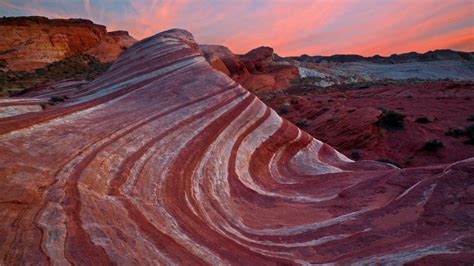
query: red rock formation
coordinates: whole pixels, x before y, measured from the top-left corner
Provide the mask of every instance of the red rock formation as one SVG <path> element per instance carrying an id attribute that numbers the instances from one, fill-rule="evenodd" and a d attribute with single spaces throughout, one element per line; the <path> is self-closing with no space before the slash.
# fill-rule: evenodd
<path id="1" fill-rule="evenodd" d="M 273 49 L 269 47 L 260 47 L 253 50 L 244 55 L 240 56 L 233 54 L 227 47 L 215 45 L 199 45 L 200 48 L 208 62 L 216 69 L 224 73 L 249 90 L 253 92 L 278 91 L 289 88 L 291 80 L 299 78 L 298 68 L 291 65 L 284 65 L 273 61 Z"/>
<path id="2" fill-rule="evenodd" d="M 264 46 L 253 49 L 246 54 L 240 57 L 243 59 L 251 63 L 257 71 L 258 70 L 262 70 L 272 63 L 274 55 L 274 53 L 273 48 L 269 47 L 265 47 Z"/>
<path id="3" fill-rule="evenodd" d="M 472 204 L 474 200 L 474 159 L 449 164 L 408 170 L 397 169 L 387 164 L 369 161 L 353 162 L 327 145 L 313 138 L 284 119 L 239 85 L 211 67 L 196 49 L 192 34 L 181 30 L 172 30 L 148 38 L 128 49 L 102 77 L 73 91 L 69 90 L 70 99 L 63 104 L 49 107 L 41 112 L 33 112 L 0 119 L 0 252 L 1 264 L 87 264 L 91 265 L 128 264 L 243 264 L 250 265 L 324 263 L 399 264 L 412 262 L 428 264 L 449 262 L 468 263 L 473 262 L 474 218 Z M 13 102 L 13 98 L 0 100 L 4 103 Z"/>
<path id="4" fill-rule="evenodd" d="M 113 32 L 108 32 L 98 45 L 86 51 L 86 53 L 92 55 L 98 59 L 102 62 L 106 63 L 115 61 L 120 54 L 126 49 L 132 46 L 137 41 L 132 37 L 125 31 L 111 31 Z"/>
<path id="5" fill-rule="evenodd" d="M 0 61 L 6 63 L 4 70 L 14 70 L 29 71 L 46 66 L 48 64 L 77 54 L 86 53 L 93 55 L 103 62 L 112 62 L 127 48 L 136 42 L 126 31 L 108 32 L 105 26 L 95 24 L 89 20 L 79 19 L 49 19 L 42 17 L 8 17 L 6 18 L 0 18 Z"/>
<path id="6" fill-rule="evenodd" d="M 233 54 L 227 47 L 216 45 L 199 45 L 199 47 L 207 61 L 215 68 L 229 76 L 235 80 L 238 80 L 247 76 L 248 76 L 249 72 L 246 67 L 237 55 Z"/>

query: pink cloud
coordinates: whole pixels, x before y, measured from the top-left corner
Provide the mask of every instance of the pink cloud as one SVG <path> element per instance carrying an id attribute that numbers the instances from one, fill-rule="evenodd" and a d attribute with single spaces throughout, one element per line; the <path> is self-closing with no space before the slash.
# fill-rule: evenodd
<path id="1" fill-rule="evenodd" d="M 395 0 L 391 1 L 379 0 L 241 0 L 212 1 L 208 0 L 138 0 L 122 1 L 104 0 L 99 2 L 92 0 L 83 0 L 81 8 L 72 8 L 73 1 L 57 1 L 57 5 L 48 5 L 43 1 L 5 0 L 0 2 L 0 7 L 5 10 L 52 17 L 85 17 L 101 24 L 107 25 L 110 30 L 124 29 L 140 39 L 170 28 L 183 28 L 192 32 L 200 43 L 222 44 L 241 54 L 260 45 L 272 46 L 280 55 L 355 53 L 365 55 L 398 53 L 413 51 L 422 52 L 433 49 L 449 48 L 474 51 L 474 0 L 425 0 L 421 1 Z"/>

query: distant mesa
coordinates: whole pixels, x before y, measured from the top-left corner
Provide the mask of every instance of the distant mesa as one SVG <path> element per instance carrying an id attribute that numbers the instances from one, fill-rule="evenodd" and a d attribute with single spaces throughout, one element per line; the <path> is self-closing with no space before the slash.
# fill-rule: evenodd
<path id="1" fill-rule="evenodd" d="M 310 62 L 314 63 L 329 62 L 345 63 L 354 62 L 369 62 L 383 64 L 394 64 L 414 62 L 424 62 L 446 60 L 457 60 L 474 61 L 474 52 L 467 52 L 455 51 L 447 49 L 441 49 L 422 53 L 412 52 L 400 54 L 393 54 L 386 57 L 378 55 L 368 57 L 352 54 L 340 54 L 328 56 L 317 56 L 319 55 L 312 56 L 305 54 L 300 56 L 290 57 L 303 62 Z"/>

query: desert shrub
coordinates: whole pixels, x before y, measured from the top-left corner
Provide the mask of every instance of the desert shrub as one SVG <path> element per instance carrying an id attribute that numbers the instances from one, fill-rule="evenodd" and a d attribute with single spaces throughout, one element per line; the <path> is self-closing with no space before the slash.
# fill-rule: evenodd
<path id="1" fill-rule="evenodd" d="M 397 162 L 393 160 L 384 158 L 378 158 L 380 159 L 376 159 L 375 161 L 391 164 L 399 168 L 401 168 L 401 165 Z"/>
<path id="2" fill-rule="evenodd" d="M 465 144 L 474 145 L 474 125 L 471 125 L 465 128 L 465 134 L 467 135 L 468 139 L 468 140 L 464 142 Z"/>
<path id="3" fill-rule="evenodd" d="M 50 98 L 50 102 L 54 102 L 52 103 L 59 102 L 64 102 L 64 99 L 62 97 L 58 96 L 53 96 Z"/>
<path id="4" fill-rule="evenodd" d="M 308 123 L 306 119 L 301 119 L 297 121 L 296 124 L 299 128 L 306 128 L 308 127 Z"/>
<path id="5" fill-rule="evenodd" d="M 403 130 L 404 128 L 404 121 L 405 115 L 402 114 L 394 111 L 383 111 L 381 115 L 376 123 L 376 125 L 382 128 L 386 129 L 390 131 L 394 131 Z"/>
<path id="6" fill-rule="evenodd" d="M 422 149 L 426 151 L 433 152 L 435 152 L 439 150 L 444 147 L 443 143 L 439 140 L 433 139 L 434 140 L 429 140 L 429 141 L 425 143 Z"/>
<path id="7" fill-rule="evenodd" d="M 290 84 L 293 85 L 298 85 L 300 83 L 300 79 L 290 79 Z"/>
<path id="8" fill-rule="evenodd" d="M 278 113 L 281 115 L 287 114 L 289 112 L 289 108 L 288 105 L 282 105 L 279 110 Z"/>
<path id="9" fill-rule="evenodd" d="M 52 96 L 49 101 L 49 103 L 53 105 L 61 102 L 65 102 L 66 98 L 67 99 L 69 98 L 66 96 Z"/>
<path id="10" fill-rule="evenodd" d="M 449 129 L 445 134 L 445 135 L 454 137 L 458 138 L 458 137 L 466 135 L 466 132 L 464 128 L 449 128 Z"/>
<path id="11" fill-rule="evenodd" d="M 425 124 L 433 122 L 431 121 L 432 120 L 427 117 L 420 117 L 416 118 L 415 122 L 422 124 Z"/>
<path id="12" fill-rule="evenodd" d="M 330 110 L 330 109 L 326 107 L 321 109 L 322 112 L 326 112 Z"/>
<path id="13" fill-rule="evenodd" d="M 467 120 L 467 121 L 474 122 L 474 115 L 472 115 L 468 117 Z"/>
<path id="14" fill-rule="evenodd" d="M 363 156 L 362 152 L 361 152 L 357 150 L 353 150 L 351 153 L 351 158 L 355 160 L 361 159 Z"/>
<path id="15" fill-rule="evenodd" d="M 467 144 L 474 145 L 474 124 L 464 128 L 450 128 L 445 134 L 445 135 L 450 136 L 457 138 L 464 136 L 466 136 L 468 139 L 463 143 Z"/>

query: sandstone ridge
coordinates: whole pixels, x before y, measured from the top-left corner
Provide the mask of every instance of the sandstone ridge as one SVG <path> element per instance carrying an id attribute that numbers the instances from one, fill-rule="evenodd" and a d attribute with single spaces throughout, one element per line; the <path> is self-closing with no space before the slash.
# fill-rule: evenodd
<path id="1" fill-rule="evenodd" d="M 1 99 L 0 107 L 13 109 L 37 106 L 54 96 L 63 100 L 43 110 L 32 110 L 0 119 L 0 236 L 0 264 L 58 264 L 121 265 L 150 264 L 214 265 L 243 264 L 249 265 L 329 263 L 352 264 L 417 264 L 470 263 L 474 260 L 473 245 L 474 159 L 469 159 L 451 164 L 410 169 L 399 169 L 388 164 L 372 161 L 355 162 L 291 124 L 226 75 L 212 68 L 201 54 L 191 34 L 182 30 L 170 30 L 143 40 L 124 52 L 106 73 L 93 82 L 82 84 L 67 83 L 52 91 L 37 90 L 21 97 Z"/>

